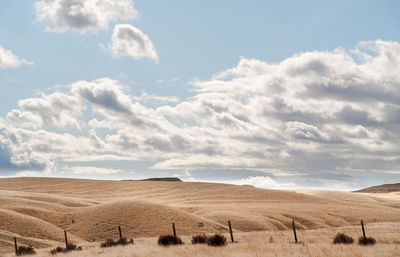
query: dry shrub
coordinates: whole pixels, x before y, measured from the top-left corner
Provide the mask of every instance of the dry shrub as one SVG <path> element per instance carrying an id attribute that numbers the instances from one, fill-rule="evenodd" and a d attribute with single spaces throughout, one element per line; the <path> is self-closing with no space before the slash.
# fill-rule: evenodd
<path id="1" fill-rule="evenodd" d="M 369 245 L 373 245 L 377 242 L 376 241 L 374 238 L 370 237 L 363 237 L 365 236 L 359 238 L 359 245 L 363 245 L 365 246 Z"/>
<path id="2" fill-rule="evenodd" d="M 81 246 L 77 247 L 76 245 L 72 244 L 68 244 L 67 248 L 62 248 L 64 247 L 59 246 L 51 250 L 50 253 L 53 255 L 59 253 L 65 253 L 76 250 L 77 251 L 83 250 Z"/>
<path id="3" fill-rule="evenodd" d="M 173 235 L 161 235 L 158 240 L 158 244 L 162 246 L 177 245 L 183 244 L 182 240 L 178 237 Z"/>
<path id="4" fill-rule="evenodd" d="M 134 240 L 132 239 L 131 238 L 128 242 L 127 238 L 124 237 L 118 240 L 108 239 L 104 242 L 100 244 L 100 247 L 103 248 L 116 246 L 121 245 L 134 244 Z"/>
<path id="5" fill-rule="evenodd" d="M 107 239 L 106 241 L 100 244 L 101 249 L 102 248 L 111 247 L 116 245 L 116 242 L 115 241 L 111 239 Z"/>
<path id="6" fill-rule="evenodd" d="M 216 234 L 207 238 L 207 244 L 210 246 L 214 246 L 212 247 L 218 246 L 222 246 L 226 245 L 227 241 L 226 237 L 222 235 Z"/>
<path id="7" fill-rule="evenodd" d="M 36 254 L 36 253 L 32 246 L 24 246 L 20 245 L 22 246 L 18 246 L 17 251 L 17 255 L 31 255 Z"/>
<path id="8" fill-rule="evenodd" d="M 63 247 L 59 246 L 55 248 L 50 251 L 51 254 L 53 255 L 64 251 L 65 249 Z"/>
<path id="9" fill-rule="evenodd" d="M 343 233 L 337 233 L 333 240 L 333 244 L 352 244 L 354 243 L 354 239 L 351 237 Z"/>
<path id="10" fill-rule="evenodd" d="M 193 236 L 191 241 L 193 245 L 194 244 L 206 244 L 207 242 L 207 237 L 204 235 L 195 235 L 197 236 Z"/>

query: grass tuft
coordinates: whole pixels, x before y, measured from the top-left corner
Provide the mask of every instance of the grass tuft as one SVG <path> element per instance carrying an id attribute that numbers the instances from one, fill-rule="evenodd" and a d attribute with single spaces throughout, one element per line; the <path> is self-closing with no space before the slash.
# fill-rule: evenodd
<path id="1" fill-rule="evenodd" d="M 82 249 L 82 247 L 80 246 L 77 247 L 76 245 L 72 244 L 68 244 L 67 248 L 66 248 L 59 246 L 51 250 L 50 253 L 53 255 L 59 253 L 66 253 L 72 251 L 81 251 Z"/>
<path id="2" fill-rule="evenodd" d="M 193 236 L 191 241 L 193 245 L 194 244 L 205 244 L 207 243 L 207 239 L 206 235 L 195 235 L 197 236 Z"/>
<path id="3" fill-rule="evenodd" d="M 354 243 L 354 239 L 351 237 L 343 233 L 337 233 L 333 240 L 333 244 L 352 244 Z"/>
<path id="4" fill-rule="evenodd" d="M 104 242 L 100 244 L 100 247 L 103 248 L 116 246 L 121 245 L 134 244 L 134 240 L 132 239 L 131 238 L 128 242 L 127 238 L 124 237 L 118 240 L 108 239 Z"/>
<path id="5" fill-rule="evenodd" d="M 368 245 L 373 245 L 377 242 L 376 241 L 374 238 L 370 237 L 363 237 L 365 236 L 359 238 L 359 245 L 367 246 Z"/>
<path id="6" fill-rule="evenodd" d="M 226 245 L 227 241 L 226 237 L 222 235 L 218 234 L 216 234 L 207 238 L 207 244 L 210 246 L 214 246 L 212 247 L 218 246 L 222 246 Z"/>
<path id="7" fill-rule="evenodd" d="M 173 235 L 161 235 L 158 240 L 158 244 L 162 246 L 177 245 L 183 244 L 182 240 L 178 237 Z"/>
<path id="8" fill-rule="evenodd" d="M 24 246 L 20 245 L 22 246 L 18 246 L 17 251 L 17 255 L 31 255 L 36 254 L 36 253 L 32 246 Z"/>

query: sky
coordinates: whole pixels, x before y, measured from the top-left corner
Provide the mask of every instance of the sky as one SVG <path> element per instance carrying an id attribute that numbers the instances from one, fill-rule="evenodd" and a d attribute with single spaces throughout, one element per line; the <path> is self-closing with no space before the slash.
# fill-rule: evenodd
<path id="1" fill-rule="evenodd" d="M 353 190 L 369 186 L 400 181 L 400 43 L 398 11 L 400 7 L 399 1 L 315 1 L 257 1 L 111 0 L 37 0 L 15 1 L 0 1 L 0 177 L 33 176 L 103 179 L 139 179 L 151 177 L 177 176 L 186 181 L 206 181 L 252 185 L 257 187 L 287 189 L 299 188 Z"/>

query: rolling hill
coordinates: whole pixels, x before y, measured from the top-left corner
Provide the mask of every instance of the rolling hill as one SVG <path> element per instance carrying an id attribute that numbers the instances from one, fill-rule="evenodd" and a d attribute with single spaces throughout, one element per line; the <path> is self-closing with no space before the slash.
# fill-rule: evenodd
<path id="1" fill-rule="evenodd" d="M 368 223 L 377 222 L 400 222 L 400 193 L 377 194 L 311 190 L 293 191 L 259 189 L 253 187 L 211 183 L 202 183 L 163 181 L 110 181 L 54 178 L 0 178 L 0 245 L 3 252 L 13 251 L 12 239 L 16 235 L 23 244 L 30 244 L 37 248 L 58 245 L 63 241 L 63 230 L 67 230 L 71 241 L 81 243 L 99 241 L 118 236 L 117 225 L 122 226 L 123 234 L 129 237 L 155 237 L 161 234 L 171 233 L 171 223 L 175 222 L 178 235 L 187 235 L 202 233 L 227 232 L 227 220 L 231 220 L 235 232 L 243 232 L 265 230 L 286 230 L 291 228 L 291 220 L 295 219 L 299 229 L 328 228 L 358 224 L 361 218 Z M 198 222 L 202 222 L 206 225 L 202 228 L 196 227 Z"/>
<path id="2" fill-rule="evenodd" d="M 371 193 L 385 193 L 396 192 L 400 192 L 400 183 L 397 183 L 393 184 L 386 184 L 370 187 L 356 191 L 356 192 Z"/>

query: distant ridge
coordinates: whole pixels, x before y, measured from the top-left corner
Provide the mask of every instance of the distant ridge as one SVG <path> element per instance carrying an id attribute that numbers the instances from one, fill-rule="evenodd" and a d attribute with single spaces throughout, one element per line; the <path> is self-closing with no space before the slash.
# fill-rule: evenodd
<path id="1" fill-rule="evenodd" d="M 385 184 L 377 186 L 370 187 L 356 191 L 354 192 L 371 193 L 385 193 L 396 192 L 400 192 L 400 183 L 395 183 L 397 184 Z"/>
<path id="2" fill-rule="evenodd" d="M 140 181 L 160 181 L 175 182 L 182 182 L 182 180 L 176 177 L 161 177 L 159 178 L 150 178 L 139 180 Z"/>

